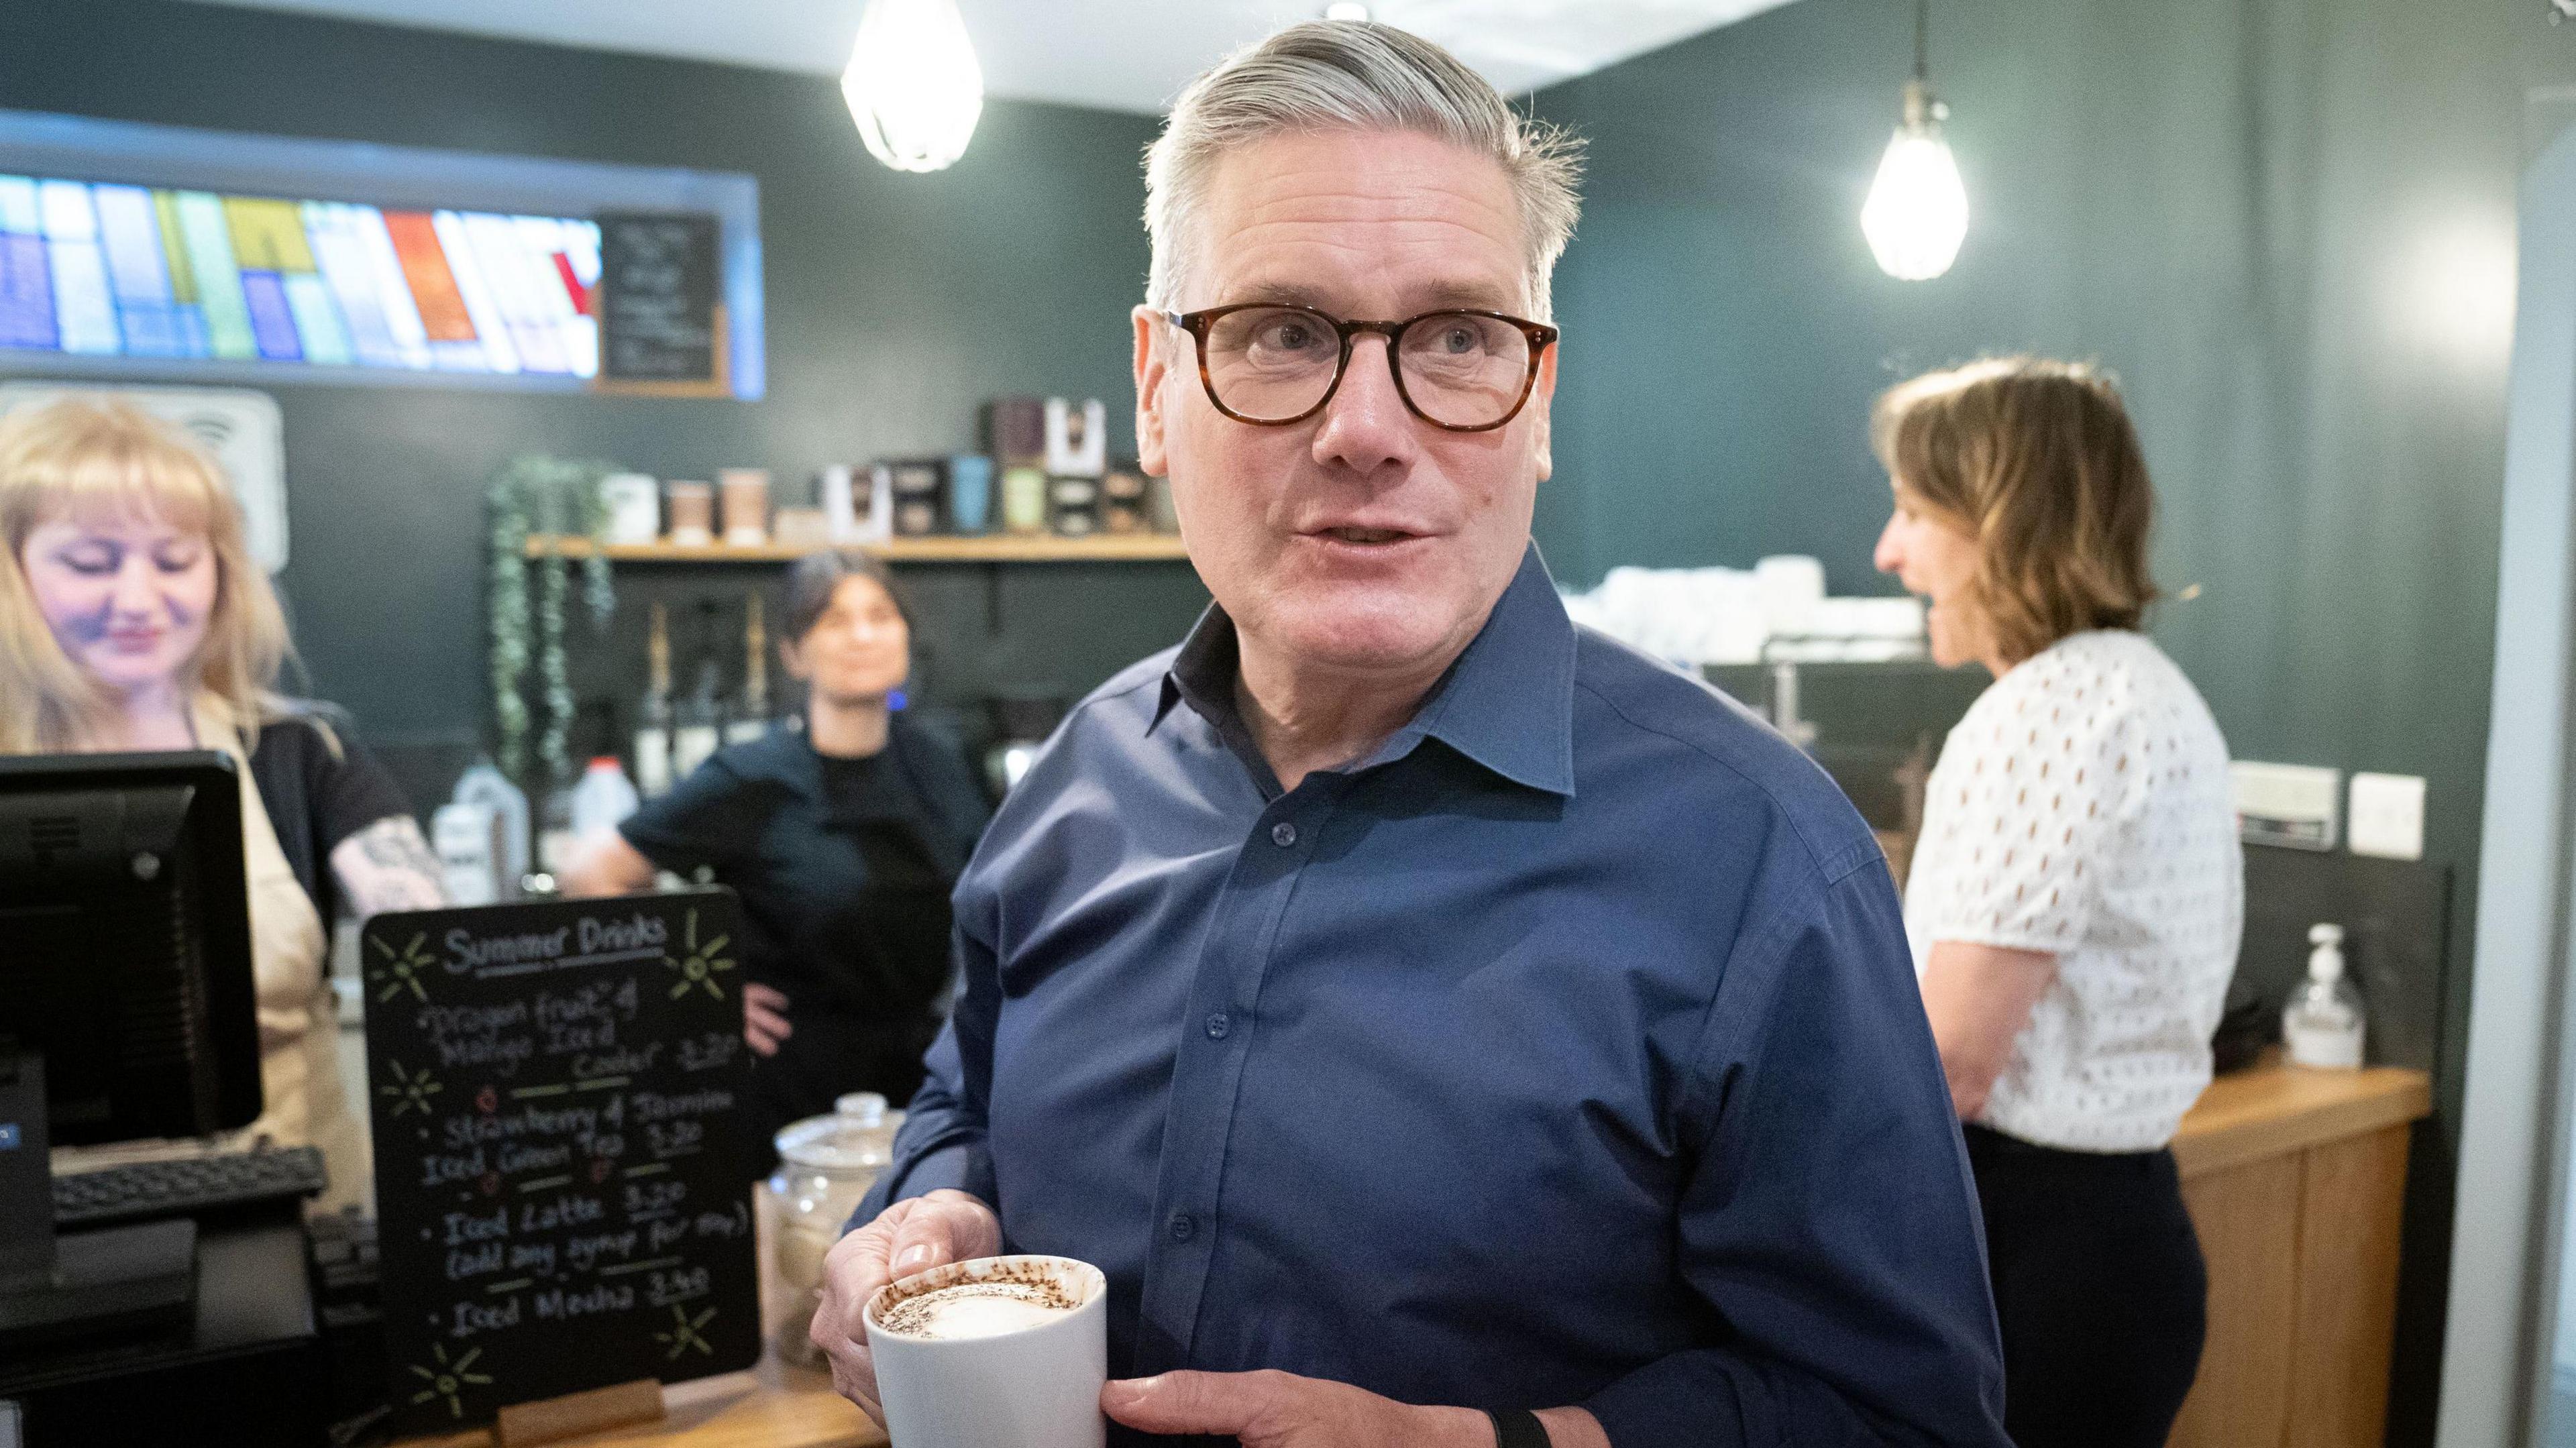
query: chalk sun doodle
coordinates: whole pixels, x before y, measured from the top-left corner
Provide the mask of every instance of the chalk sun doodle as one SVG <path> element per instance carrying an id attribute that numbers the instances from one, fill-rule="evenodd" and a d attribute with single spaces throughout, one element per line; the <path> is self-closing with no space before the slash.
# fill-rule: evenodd
<path id="1" fill-rule="evenodd" d="M 674 1322 L 671 1331 L 651 1334 L 655 1340 L 667 1346 L 667 1359 L 676 1360 L 692 1347 L 701 1354 L 712 1355 L 715 1349 L 700 1332 L 717 1314 L 717 1309 L 711 1306 L 692 1318 L 684 1306 L 674 1306 L 672 1310 Z"/>
<path id="2" fill-rule="evenodd" d="M 442 1400 L 451 1417 L 461 1419 L 463 1415 L 463 1390 L 468 1386 L 488 1386 L 494 1381 L 490 1376 L 469 1371 L 483 1350 L 479 1347 L 467 1351 L 453 1363 L 449 1362 L 443 1345 L 433 1344 L 431 1349 L 437 1369 L 415 1364 L 409 1365 L 409 1371 L 427 1382 L 428 1386 L 415 1394 L 410 1401 L 415 1407 Z"/>
<path id="3" fill-rule="evenodd" d="M 736 969 L 734 960 L 720 954 L 729 943 L 729 936 L 719 935 L 701 947 L 696 940 L 698 919 L 697 912 L 692 910 L 685 917 L 685 943 L 688 953 L 684 956 L 665 955 L 663 964 L 681 977 L 668 994 L 676 1000 L 700 988 L 713 999 L 722 1000 L 726 996 L 717 978 L 718 974 Z"/>
<path id="4" fill-rule="evenodd" d="M 420 978 L 437 964 L 436 958 L 425 949 L 426 933 L 415 934 L 399 955 L 381 939 L 370 938 L 369 944 L 385 959 L 385 963 L 368 969 L 368 981 L 381 987 L 377 999 L 380 1003 L 390 1001 L 408 990 L 418 1002 L 426 1004 L 429 999 Z"/>
<path id="5" fill-rule="evenodd" d="M 415 1111 L 424 1117 L 432 1114 L 433 1104 L 429 1098 L 443 1091 L 443 1086 L 425 1070 L 414 1072 L 408 1071 L 400 1062 L 388 1059 L 388 1072 L 393 1079 L 376 1087 L 377 1094 L 392 1100 L 391 1114 L 398 1118 L 408 1111 Z"/>

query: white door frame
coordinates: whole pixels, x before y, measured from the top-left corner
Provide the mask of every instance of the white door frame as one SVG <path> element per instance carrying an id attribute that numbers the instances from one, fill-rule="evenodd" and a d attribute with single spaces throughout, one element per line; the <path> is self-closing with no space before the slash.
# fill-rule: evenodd
<path id="1" fill-rule="evenodd" d="M 2443 1448 L 2511 1448 L 2536 1442 L 2550 1388 L 2567 1155 L 2569 1034 L 2561 1029 L 2571 957 L 2571 826 L 2576 820 L 2576 472 L 2576 133 L 2567 92 L 2534 92 L 2529 101 L 2531 135 L 2542 141 L 2524 172 L 2521 189 L 2517 313 L 2509 395 L 2495 660 L 2479 874 L 2475 958 L 2437 1443 Z"/>

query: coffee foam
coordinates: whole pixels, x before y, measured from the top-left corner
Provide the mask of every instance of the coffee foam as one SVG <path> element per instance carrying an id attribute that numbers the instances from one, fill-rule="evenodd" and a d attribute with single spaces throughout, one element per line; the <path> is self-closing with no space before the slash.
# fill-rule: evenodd
<path id="1" fill-rule="evenodd" d="M 877 1327 L 900 1335 L 952 1340 L 998 1336 L 1038 1327 L 1084 1304 L 1083 1289 L 1068 1286 L 1055 1268 L 1063 1264 L 1096 1278 L 1094 1270 L 1037 1257 L 1033 1259 L 983 1259 L 934 1270 L 889 1287 L 872 1314 Z"/>
<path id="2" fill-rule="evenodd" d="M 902 1301 L 880 1315 L 880 1323 L 892 1332 L 948 1340 L 998 1336 L 1040 1326 L 1079 1305 L 1056 1282 L 971 1281 L 943 1287 Z"/>

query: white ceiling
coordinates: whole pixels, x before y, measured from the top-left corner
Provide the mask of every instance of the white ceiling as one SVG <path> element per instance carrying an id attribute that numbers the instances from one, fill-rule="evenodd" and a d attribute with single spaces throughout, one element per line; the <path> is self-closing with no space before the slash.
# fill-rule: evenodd
<path id="1" fill-rule="evenodd" d="M 1320 14 L 1323 0 L 958 0 L 993 95 L 1143 112 L 1159 112 L 1185 82 L 1228 52 L 1285 24 Z M 223 3 L 561 44 L 837 75 L 848 58 L 863 0 L 339 0 L 206 0 Z M 1374 0 L 1374 17 L 1438 41 L 1513 95 L 1563 80 L 1772 7 L 1787 0 Z"/>

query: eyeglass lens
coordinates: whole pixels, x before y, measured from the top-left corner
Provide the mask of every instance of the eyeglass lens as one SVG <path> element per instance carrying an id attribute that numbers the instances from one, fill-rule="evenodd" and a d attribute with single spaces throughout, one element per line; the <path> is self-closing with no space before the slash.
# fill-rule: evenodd
<path id="1" fill-rule="evenodd" d="M 1293 420 L 1315 408 L 1333 387 L 1342 357 L 1336 330 L 1318 314 L 1284 306 L 1230 312 L 1214 320 L 1204 341 L 1208 377 L 1218 399 L 1228 410 L 1257 421 Z M 1508 323 L 1468 313 L 1436 313 L 1412 321 L 1392 349 L 1406 395 L 1425 417 L 1451 427 L 1481 427 L 1498 421 L 1513 411 L 1528 381 L 1532 349 L 1526 333 Z"/>

